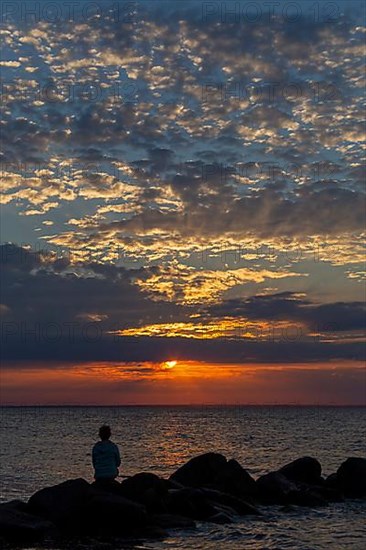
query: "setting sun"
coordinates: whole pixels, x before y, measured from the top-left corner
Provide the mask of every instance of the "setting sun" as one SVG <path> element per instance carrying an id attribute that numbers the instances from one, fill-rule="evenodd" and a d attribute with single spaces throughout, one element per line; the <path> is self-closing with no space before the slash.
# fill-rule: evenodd
<path id="1" fill-rule="evenodd" d="M 173 360 L 169 361 L 165 361 L 162 365 L 163 368 L 166 369 L 170 369 L 174 368 L 177 364 L 177 362 L 176 360 Z"/>

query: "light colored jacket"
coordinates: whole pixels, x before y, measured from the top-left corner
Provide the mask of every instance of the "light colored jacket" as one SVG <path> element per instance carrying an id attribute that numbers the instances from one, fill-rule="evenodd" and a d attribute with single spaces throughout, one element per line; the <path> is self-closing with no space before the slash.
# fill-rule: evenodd
<path id="1" fill-rule="evenodd" d="M 92 451 L 92 460 L 95 471 L 94 479 L 103 479 L 110 478 L 114 479 L 118 474 L 118 467 L 120 466 L 121 462 L 119 450 L 116 444 L 109 440 L 100 441 L 95 444 Z"/>

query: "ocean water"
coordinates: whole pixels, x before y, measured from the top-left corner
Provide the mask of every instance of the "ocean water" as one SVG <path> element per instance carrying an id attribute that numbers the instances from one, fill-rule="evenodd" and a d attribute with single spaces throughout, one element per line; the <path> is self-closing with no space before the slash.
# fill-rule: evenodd
<path id="1" fill-rule="evenodd" d="M 121 475 L 129 475 L 146 470 L 166 477 L 191 457 L 207 451 L 221 452 L 229 458 L 236 458 L 255 478 L 303 455 L 315 456 L 321 462 L 324 476 L 334 472 L 348 456 L 366 456 L 366 407 L 235 406 L 161 407 L 8 407 L 0 408 L 1 422 L 0 469 L 0 500 L 5 501 L 16 498 L 27 500 L 32 493 L 42 487 L 55 484 L 71 478 L 80 477 L 92 482 L 91 449 L 96 439 L 99 426 L 104 423 L 110 423 L 113 432 L 112 439 L 119 445 L 122 458 Z M 364 550 L 366 546 L 366 502 L 353 500 L 318 509 L 296 508 L 290 513 L 284 513 L 279 506 L 266 508 L 264 517 L 245 518 L 227 527 L 201 523 L 196 531 L 173 531 L 165 541 L 140 543 L 138 548 L 151 549 L 242 550 L 289 549 L 310 550 L 330 548 Z"/>

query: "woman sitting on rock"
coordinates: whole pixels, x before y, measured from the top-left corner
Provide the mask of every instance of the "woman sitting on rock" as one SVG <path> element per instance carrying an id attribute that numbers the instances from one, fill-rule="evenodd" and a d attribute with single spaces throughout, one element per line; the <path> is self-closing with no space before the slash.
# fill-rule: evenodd
<path id="1" fill-rule="evenodd" d="M 103 425 L 99 430 L 100 441 L 95 444 L 92 450 L 92 461 L 95 472 L 94 477 L 96 481 L 109 482 L 113 481 L 118 475 L 118 467 L 120 466 L 121 462 L 118 446 L 110 440 L 111 434 L 111 428 L 107 425 Z"/>

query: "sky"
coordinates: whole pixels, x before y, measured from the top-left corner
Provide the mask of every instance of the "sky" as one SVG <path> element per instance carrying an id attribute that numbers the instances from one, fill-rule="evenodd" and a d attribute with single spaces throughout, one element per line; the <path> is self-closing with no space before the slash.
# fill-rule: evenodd
<path id="1" fill-rule="evenodd" d="M 7 2 L 1 6 L 1 262 L 1 404 L 109 404 L 276 403 L 366 405 L 365 337 L 365 186 L 364 165 L 365 7 L 362 1 L 235 2 L 161 1 L 123 2 L 58 2 Z"/>

